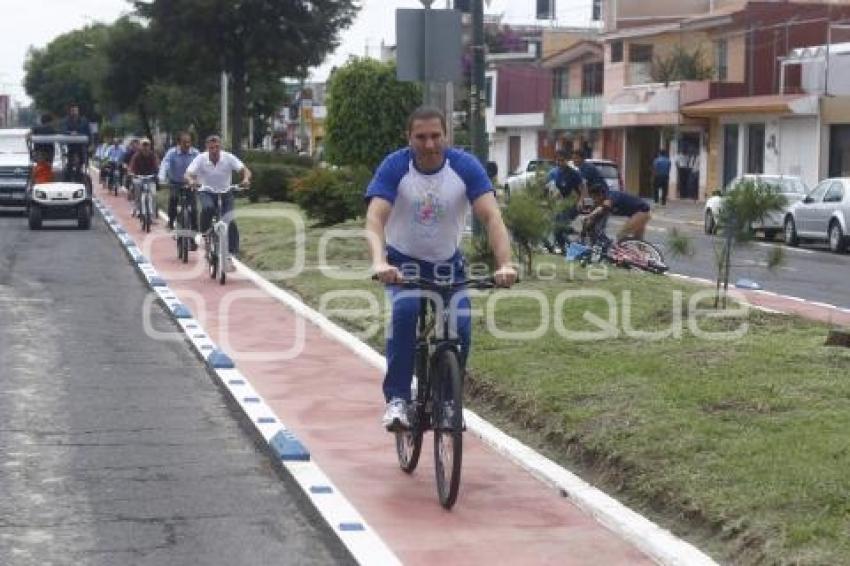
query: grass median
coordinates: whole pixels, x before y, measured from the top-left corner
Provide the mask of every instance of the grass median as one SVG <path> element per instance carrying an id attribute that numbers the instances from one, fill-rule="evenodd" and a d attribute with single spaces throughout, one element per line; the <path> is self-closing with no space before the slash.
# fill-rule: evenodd
<path id="1" fill-rule="evenodd" d="M 823 346 L 828 327 L 795 317 L 752 311 L 720 319 L 704 312 L 712 301 L 694 299 L 704 289 L 668 278 L 617 270 L 587 270 L 550 256 L 538 260 L 539 276 L 526 276 L 518 288 L 526 295 L 495 292 L 476 298 L 473 305 L 486 313 L 475 319 L 467 404 L 513 434 L 721 560 L 744 564 L 779 563 L 832 564 L 850 563 L 850 445 L 850 350 Z M 319 228 L 306 219 L 304 266 L 295 276 L 275 281 L 382 350 L 383 290 L 367 278 L 368 263 L 364 239 L 356 237 L 363 221 Z M 259 271 L 285 271 L 296 264 L 298 244 L 293 217 L 301 214 L 292 204 L 250 204 L 239 202 L 243 260 Z M 608 337 L 585 341 L 579 333 L 599 333 L 609 331 Z"/>

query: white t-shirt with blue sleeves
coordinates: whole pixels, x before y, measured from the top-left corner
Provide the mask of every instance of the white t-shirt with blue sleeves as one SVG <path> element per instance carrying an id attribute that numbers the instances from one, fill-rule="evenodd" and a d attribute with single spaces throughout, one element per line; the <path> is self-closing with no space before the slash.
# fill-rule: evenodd
<path id="1" fill-rule="evenodd" d="M 366 192 L 366 199 L 378 197 L 389 201 L 393 206 L 385 230 L 385 238 L 387 245 L 410 257 L 434 263 L 442 262 L 452 258 L 460 244 L 469 205 L 482 195 L 492 191 L 491 183 L 479 161 L 473 156 L 460 150 L 448 149 L 443 166 L 435 172 L 428 174 L 421 172 L 415 167 L 412 150 L 405 148 L 390 154 L 380 165 Z"/>

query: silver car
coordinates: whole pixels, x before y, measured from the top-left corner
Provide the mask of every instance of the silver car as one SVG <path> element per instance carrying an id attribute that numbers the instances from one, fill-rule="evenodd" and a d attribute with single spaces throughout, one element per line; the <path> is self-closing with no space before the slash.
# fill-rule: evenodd
<path id="1" fill-rule="evenodd" d="M 766 239 L 773 239 L 783 228 L 783 222 L 787 212 L 793 204 L 803 199 L 808 189 L 800 177 L 783 175 L 746 174 L 733 180 L 724 191 L 707 199 L 704 212 L 704 230 L 706 234 L 715 234 L 718 230 L 721 211 L 723 200 L 728 193 L 744 182 L 751 181 L 767 185 L 773 192 L 781 194 L 785 197 L 787 204 L 784 210 L 769 213 L 762 221 L 753 225 L 754 230 L 762 231 Z"/>
<path id="2" fill-rule="evenodd" d="M 795 246 L 802 240 L 826 241 L 831 251 L 838 253 L 845 252 L 850 242 L 848 224 L 850 220 L 850 178 L 830 178 L 822 181 L 802 200 L 794 204 L 785 216 L 784 225 L 784 238 L 787 245 Z"/>

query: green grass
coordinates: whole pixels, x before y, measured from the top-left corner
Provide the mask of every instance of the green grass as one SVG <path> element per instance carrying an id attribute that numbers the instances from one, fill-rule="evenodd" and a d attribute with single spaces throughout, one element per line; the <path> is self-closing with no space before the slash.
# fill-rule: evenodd
<path id="1" fill-rule="evenodd" d="M 725 562 L 741 563 L 850 564 L 850 350 L 823 347 L 828 327 L 802 319 L 751 311 L 745 319 L 721 320 L 699 317 L 701 328 L 714 331 L 735 329 L 745 321 L 749 330 L 739 339 L 723 342 L 701 339 L 685 328 L 681 336 L 652 341 L 622 336 L 591 342 L 567 341 L 552 328 L 535 340 L 509 340 L 492 337 L 480 319 L 475 322 L 470 385 L 471 405 L 512 433 Z M 595 289 L 611 292 L 619 304 L 625 292 L 631 293 L 633 328 L 654 332 L 669 327 L 675 292 L 686 298 L 703 289 L 662 277 L 612 270 L 603 280 L 593 281 L 585 270 L 556 260 L 557 273 L 551 282 L 526 276 L 519 289 L 539 291 L 552 304 L 563 290 Z M 295 241 L 293 225 L 288 220 L 240 219 L 243 258 L 256 269 L 277 270 L 293 266 Z M 317 245 L 326 228 L 311 227 L 308 221 L 306 267 L 297 277 L 277 282 L 317 307 L 327 291 L 367 291 L 383 304 L 382 289 L 364 277 L 346 282 L 324 276 L 317 265 Z M 539 308 L 528 300 L 505 298 L 496 311 L 497 326 L 504 331 L 531 330 L 540 322 Z M 328 246 L 328 263 L 343 274 L 369 267 L 363 239 L 338 239 Z M 582 317 L 585 311 L 604 317 L 606 310 L 600 299 L 585 298 L 568 301 L 561 315 L 567 329 L 590 330 L 595 328 Z M 326 313 L 356 332 L 382 321 L 385 312 L 352 320 Z M 291 204 L 240 205 L 240 210 L 296 210 Z M 332 307 L 365 308 L 365 301 L 349 297 L 332 302 Z M 362 221 L 353 221 L 333 228 L 362 229 Z M 382 333 L 367 338 L 382 350 Z M 487 297 L 475 301 L 481 308 Z"/>

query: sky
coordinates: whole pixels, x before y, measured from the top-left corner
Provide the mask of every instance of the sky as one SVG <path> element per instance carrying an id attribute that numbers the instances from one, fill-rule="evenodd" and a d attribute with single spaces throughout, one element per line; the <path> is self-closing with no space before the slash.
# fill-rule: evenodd
<path id="1" fill-rule="evenodd" d="M 124 0 L 2 0 L 3 16 L 0 20 L 0 37 L 2 41 L 0 48 L 0 93 L 10 93 L 14 100 L 25 104 L 29 102 L 22 85 L 24 74 L 23 66 L 26 54 L 30 46 L 42 48 L 57 36 L 95 22 L 110 23 L 131 10 L 131 4 Z M 395 43 L 394 12 L 396 8 L 422 8 L 420 0 L 360 0 L 362 8 L 352 26 L 343 32 L 339 49 L 326 60 L 325 64 L 313 70 L 312 77 L 317 80 L 324 80 L 333 66 L 343 64 L 351 54 L 379 56 L 379 47 L 382 40 L 391 45 Z M 509 0 L 491 0 L 487 13 L 503 13 Z M 442 8 L 446 7 L 446 0 L 435 0 L 433 8 Z"/>

